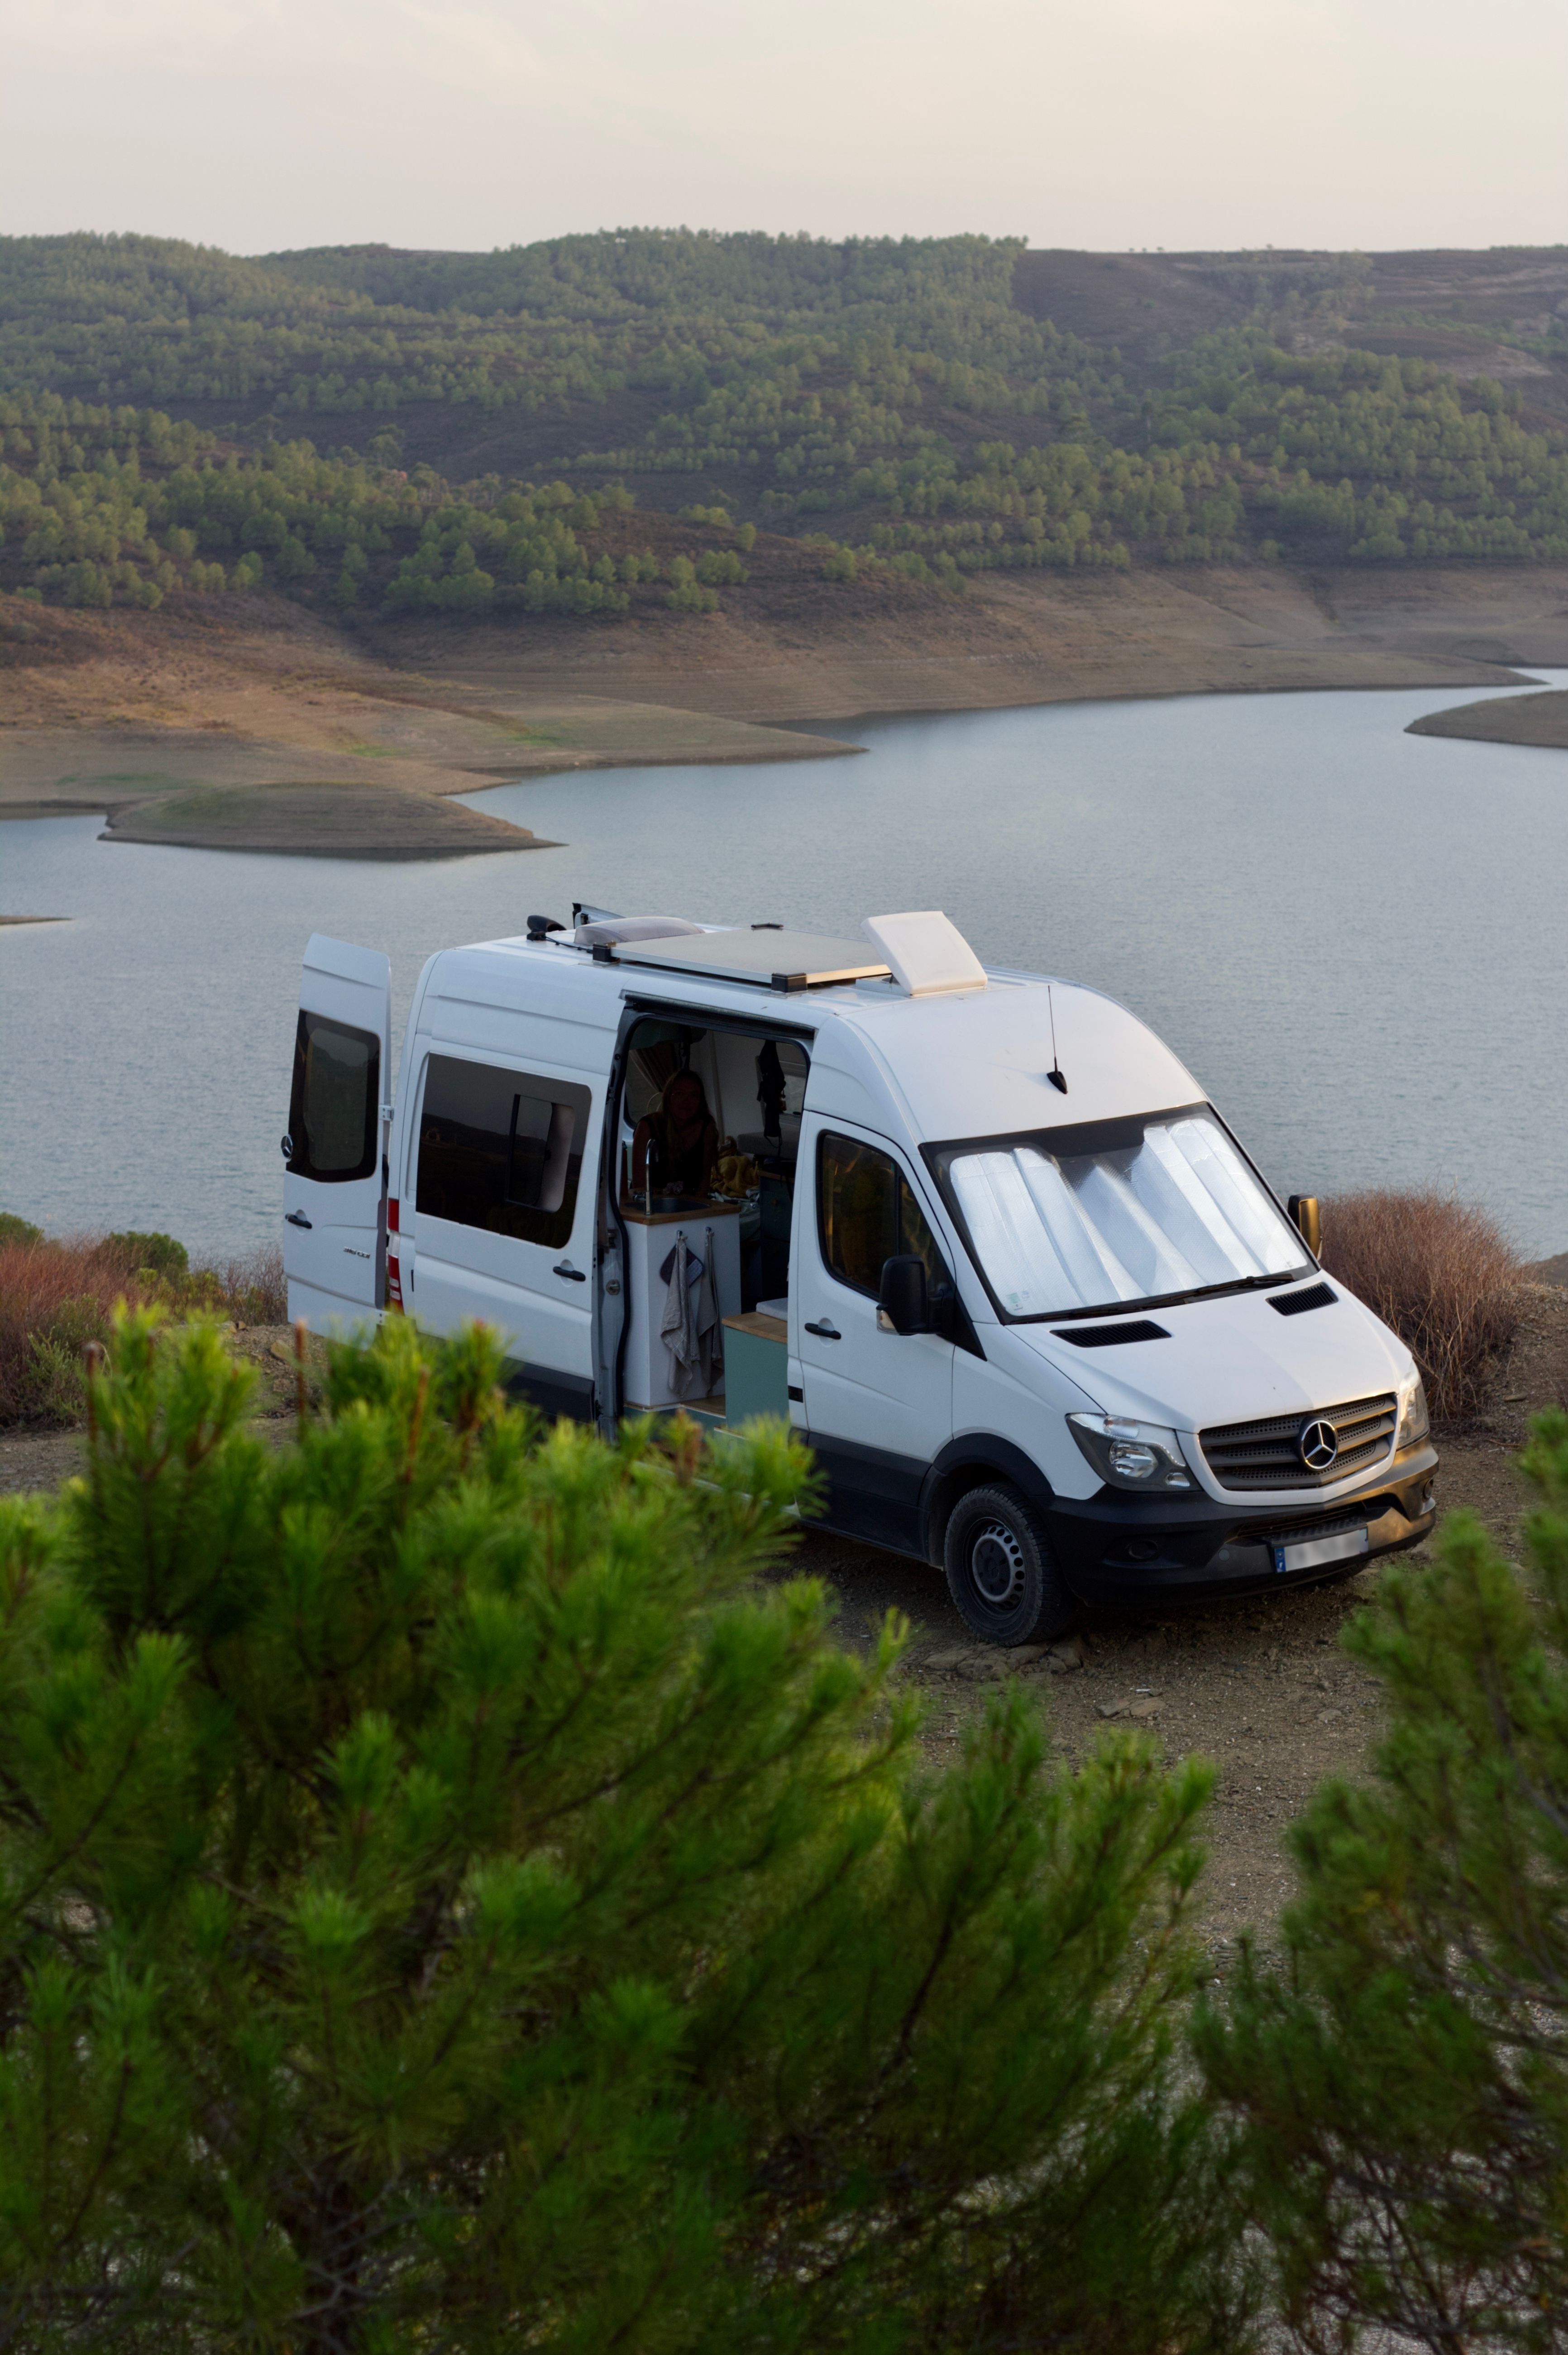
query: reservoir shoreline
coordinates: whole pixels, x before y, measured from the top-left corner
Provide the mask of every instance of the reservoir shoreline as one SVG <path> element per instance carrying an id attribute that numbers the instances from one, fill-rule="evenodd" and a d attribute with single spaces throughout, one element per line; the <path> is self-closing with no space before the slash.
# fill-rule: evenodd
<path id="1" fill-rule="evenodd" d="M 747 614 L 665 615 L 628 625 L 442 628 L 426 622 L 345 633 L 278 599 L 236 600 L 232 616 L 34 611 L 41 635 L 5 669 L 0 735 L 0 817 L 97 814 L 116 838 L 219 849 L 419 860 L 539 847 L 528 826 L 452 805 L 485 786 L 596 770 L 815 762 L 859 751 L 843 733 L 894 719 L 1089 703 L 1354 690 L 1531 688 L 1536 667 L 1568 665 L 1568 567 L 1541 565 L 1365 569 L 1331 575 L 1240 563 L 1110 576 L 976 575 L 965 597 L 930 601 L 899 619 L 760 623 Z"/>

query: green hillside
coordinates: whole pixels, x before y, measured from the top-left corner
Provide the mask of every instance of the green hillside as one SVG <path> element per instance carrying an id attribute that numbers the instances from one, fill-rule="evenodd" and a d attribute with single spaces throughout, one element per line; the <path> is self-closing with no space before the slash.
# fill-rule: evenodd
<path id="1" fill-rule="evenodd" d="M 0 240 L 0 581 L 52 601 L 144 602 L 266 582 L 344 609 L 621 613 L 639 551 L 592 538 L 604 509 L 719 507 L 773 534 L 823 534 L 840 579 L 881 564 L 955 590 L 976 570 L 1280 558 L 1317 562 L 1568 558 L 1568 436 L 1556 400 L 1568 369 L 1564 256 L 1460 257 L 1445 276 L 1357 256 L 1055 257 L 982 237 L 848 242 L 679 231 L 602 233 L 480 255 L 335 248 L 250 260 L 139 236 Z M 742 566 L 697 584 L 654 566 L 699 611 Z"/>

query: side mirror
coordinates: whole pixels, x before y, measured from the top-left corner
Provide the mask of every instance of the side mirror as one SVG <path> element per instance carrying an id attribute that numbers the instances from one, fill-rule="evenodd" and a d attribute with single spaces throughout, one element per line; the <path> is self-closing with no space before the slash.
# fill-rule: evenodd
<path id="1" fill-rule="evenodd" d="M 882 1265 L 879 1294 L 879 1326 L 902 1336 L 924 1333 L 932 1329 L 927 1299 L 925 1265 L 920 1257 L 912 1254 L 889 1257 Z"/>
<path id="2" fill-rule="evenodd" d="M 1320 1257 L 1321 1228 L 1318 1198 L 1292 1196 L 1287 1200 L 1287 1213 L 1315 1258 Z"/>

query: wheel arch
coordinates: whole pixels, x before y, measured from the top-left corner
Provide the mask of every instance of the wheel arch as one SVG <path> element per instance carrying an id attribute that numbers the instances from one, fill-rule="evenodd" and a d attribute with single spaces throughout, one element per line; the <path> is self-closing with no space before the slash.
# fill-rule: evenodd
<path id="1" fill-rule="evenodd" d="M 1043 1513 L 1049 1510 L 1054 1493 L 1039 1465 L 1017 1444 L 988 1433 L 967 1433 L 948 1442 L 932 1463 L 923 1485 L 920 1504 L 920 1529 L 926 1559 L 935 1567 L 942 1567 L 946 1524 L 958 1501 L 969 1490 L 1000 1478 L 1018 1489 L 1027 1501 Z"/>

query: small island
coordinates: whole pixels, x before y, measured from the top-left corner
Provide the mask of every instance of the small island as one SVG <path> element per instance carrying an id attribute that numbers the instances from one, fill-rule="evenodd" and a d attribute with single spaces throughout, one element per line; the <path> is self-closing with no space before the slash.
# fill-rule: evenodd
<path id="1" fill-rule="evenodd" d="M 1411 723 L 1405 732 L 1563 751 L 1568 750 L 1568 690 L 1548 689 L 1532 694 L 1482 700 L 1418 719 Z"/>
<path id="2" fill-rule="evenodd" d="M 416 859 L 555 847 L 528 830 L 432 794 L 367 783 L 324 780 L 230 786 L 197 784 L 154 800 L 133 802 L 110 812 L 101 839 L 273 854 L 379 859 Z"/>

